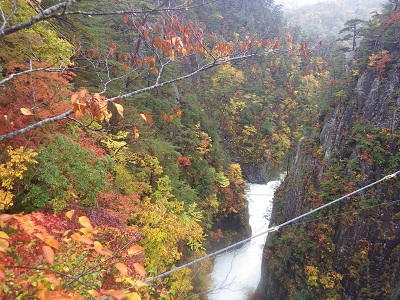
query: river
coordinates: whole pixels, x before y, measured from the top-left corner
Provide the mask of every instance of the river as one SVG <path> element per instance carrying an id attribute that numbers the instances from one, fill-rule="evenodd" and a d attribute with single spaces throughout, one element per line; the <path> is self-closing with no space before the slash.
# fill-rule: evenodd
<path id="1" fill-rule="evenodd" d="M 266 240 L 266 234 L 254 239 L 250 242 L 246 243 L 242 248 L 217 256 L 214 263 L 214 268 L 211 276 L 213 283 L 212 289 L 208 294 L 209 300 L 244 300 L 254 292 L 260 280 L 261 274 L 261 265 L 263 248 Z M 249 184 L 247 196 L 249 203 L 248 207 L 250 216 L 249 223 L 252 229 L 252 236 L 266 230 L 268 226 L 270 213 L 272 208 L 272 201 L 274 192 L 279 185 L 281 181 L 270 181 L 267 185 Z"/>

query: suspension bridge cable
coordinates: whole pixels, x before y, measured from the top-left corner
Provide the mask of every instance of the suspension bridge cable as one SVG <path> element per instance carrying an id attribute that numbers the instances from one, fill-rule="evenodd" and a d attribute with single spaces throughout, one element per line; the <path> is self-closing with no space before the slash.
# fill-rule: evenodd
<path id="1" fill-rule="evenodd" d="M 152 282 L 157 279 L 165 277 L 182 269 L 190 266 L 206 259 L 219 255 L 246 243 L 253 239 L 271 232 L 273 232 L 296 221 L 314 213 L 330 206 L 340 201 L 358 193 L 369 188 L 378 184 L 386 180 L 393 178 L 399 174 L 400 174 L 400 170 L 397 171 L 378 180 L 359 189 L 334 200 L 328 203 L 296 217 L 283 223 L 267 229 L 267 230 L 257 234 L 224 248 L 209 254 L 178 267 L 171 270 L 149 278 L 145 282 Z"/>

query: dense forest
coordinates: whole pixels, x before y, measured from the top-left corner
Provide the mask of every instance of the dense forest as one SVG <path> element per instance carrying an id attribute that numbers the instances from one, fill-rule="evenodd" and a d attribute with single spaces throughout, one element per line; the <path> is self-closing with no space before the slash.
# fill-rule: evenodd
<path id="1" fill-rule="evenodd" d="M 207 299 L 212 261 L 207 260 L 170 274 L 165 272 L 249 236 L 245 182 L 263 183 L 285 170 L 287 178 L 275 197 L 272 223 L 276 224 L 329 201 L 398 169 L 400 165 L 399 64 L 400 16 L 396 1 L 391 0 L 369 20 L 349 19 L 338 25 L 337 41 L 287 22 L 281 7 L 272 1 L 157 1 L 127 0 L 99 1 L 7 0 L 0 3 L 0 295 L 4 299 Z M 264 275 L 256 296 L 265 299 L 377 299 L 399 294 L 399 213 L 399 183 L 393 180 L 359 197 L 358 201 L 335 207 L 318 218 L 353 211 L 342 218 L 297 225 L 270 235 L 264 254 Z M 364 5 L 360 12 L 372 7 Z"/>

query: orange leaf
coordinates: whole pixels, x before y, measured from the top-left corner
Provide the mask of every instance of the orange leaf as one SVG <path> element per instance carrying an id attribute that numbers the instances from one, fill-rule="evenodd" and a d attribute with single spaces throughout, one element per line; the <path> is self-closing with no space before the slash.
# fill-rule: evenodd
<path id="1" fill-rule="evenodd" d="M 85 236 L 80 236 L 82 237 L 79 237 L 78 241 L 83 242 L 85 244 L 92 245 L 94 242 L 89 238 Z"/>
<path id="2" fill-rule="evenodd" d="M 101 292 L 105 295 L 111 296 L 119 300 L 120 300 L 124 299 L 126 295 L 125 294 L 122 290 L 112 290 L 114 289 L 109 290 L 105 290 L 101 289 Z"/>
<path id="3" fill-rule="evenodd" d="M 55 255 L 53 249 L 50 247 L 46 245 L 43 245 L 42 248 L 43 253 L 45 261 L 49 263 L 50 264 L 52 264 L 54 260 Z"/>
<path id="4" fill-rule="evenodd" d="M 93 230 L 93 228 L 91 224 L 89 219 L 85 216 L 81 216 L 80 218 L 79 216 L 79 220 L 78 218 L 80 224 L 86 228 L 91 231 Z"/>
<path id="5" fill-rule="evenodd" d="M 142 265 L 138 263 L 134 263 L 133 265 L 135 270 L 140 276 L 145 277 L 146 273 L 145 275 L 145 270 L 143 266 Z"/>
<path id="6" fill-rule="evenodd" d="M 117 110 L 117 111 L 122 118 L 123 116 L 124 109 L 122 105 L 117 103 L 113 103 L 115 106 Z"/>
<path id="7" fill-rule="evenodd" d="M 269 47 L 271 46 L 271 43 L 269 39 L 267 39 L 266 42 L 266 46 Z"/>
<path id="8" fill-rule="evenodd" d="M 128 64 L 124 63 L 123 64 L 123 68 L 125 72 L 128 72 L 129 68 Z"/>
<path id="9" fill-rule="evenodd" d="M 79 240 L 81 237 L 82 236 L 78 233 L 76 232 L 71 235 L 71 239 L 75 241 L 79 241 Z"/>
<path id="10" fill-rule="evenodd" d="M 4 265 L 0 264 L 0 282 L 6 279 L 7 278 L 5 269 Z"/>
<path id="11" fill-rule="evenodd" d="M 262 41 L 259 41 L 257 44 L 257 45 L 260 49 L 262 46 Z"/>
<path id="12" fill-rule="evenodd" d="M 173 116 L 171 115 L 169 115 L 167 119 L 167 121 L 171 123 L 173 119 Z"/>
<path id="13" fill-rule="evenodd" d="M 53 274 L 50 274 L 45 277 L 48 282 L 58 285 L 60 284 L 60 280 Z"/>
<path id="14" fill-rule="evenodd" d="M 26 116 L 31 115 L 33 115 L 32 111 L 27 108 L 21 108 L 20 110 L 22 114 Z"/>
<path id="15" fill-rule="evenodd" d="M 45 236 L 45 238 L 44 242 L 48 245 L 58 250 L 59 250 L 59 242 L 52 236 Z"/>
<path id="16" fill-rule="evenodd" d="M 104 247 L 103 247 L 101 243 L 97 241 L 96 240 L 93 244 L 93 247 L 96 252 L 102 255 L 112 256 L 112 252 L 108 249 Z"/>
<path id="17" fill-rule="evenodd" d="M 278 48 L 280 46 L 280 42 L 277 40 L 274 45 L 273 48 L 274 50 Z"/>
<path id="18" fill-rule="evenodd" d="M 129 16 L 128 15 L 124 15 L 123 19 L 126 24 L 127 24 L 129 20 Z"/>
<path id="19" fill-rule="evenodd" d="M 144 31 L 143 29 L 143 35 L 145 39 L 147 39 L 149 34 L 148 32 L 149 31 L 145 29 Z"/>
<path id="20" fill-rule="evenodd" d="M 167 115 L 164 113 L 161 114 L 161 115 L 164 121 L 167 121 Z"/>
<path id="21" fill-rule="evenodd" d="M 152 122 L 152 115 L 149 115 L 145 110 L 142 115 L 141 113 L 140 115 L 146 122 L 146 123 L 150 125 Z"/>
<path id="22" fill-rule="evenodd" d="M 144 248 L 137 244 L 135 244 L 131 246 L 127 251 L 129 255 L 134 255 L 139 253 L 143 251 L 144 249 Z"/>
<path id="23" fill-rule="evenodd" d="M 182 115 L 182 111 L 178 109 L 175 108 L 173 109 L 176 114 L 180 119 Z"/>
<path id="24" fill-rule="evenodd" d="M 95 251 L 100 254 L 103 255 L 107 256 L 111 256 L 112 254 L 112 253 L 109 249 L 105 248 L 95 248 Z"/>
<path id="25" fill-rule="evenodd" d="M 116 263 L 115 266 L 118 270 L 122 276 L 128 276 L 128 267 L 124 264 L 120 262 L 118 263 Z"/>
<path id="26" fill-rule="evenodd" d="M 138 59 L 137 62 L 138 67 L 141 68 L 143 63 L 142 60 Z"/>
<path id="27" fill-rule="evenodd" d="M 0 220 L 4 222 L 6 222 L 13 218 L 13 216 L 9 214 L 0 214 Z"/>
<path id="28" fill-rule="evenodd" d="M 135 125 L 134 134 L 135 141 L 136 140 L 140 139 L 139 138 L 139 130 L 137 125 Z"/>
<path id="29" fill-rule="evenodd" d="M 109 48 L 111 55 L 114 55 L 116 51 L 117 48 L 115 44 L 114 43 L 110 43 Z"/>

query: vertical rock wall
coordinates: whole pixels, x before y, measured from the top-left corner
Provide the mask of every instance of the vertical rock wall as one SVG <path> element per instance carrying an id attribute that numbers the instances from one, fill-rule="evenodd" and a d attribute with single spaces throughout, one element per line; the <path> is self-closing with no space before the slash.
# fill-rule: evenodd
<path id="1" fill-rule="evenodd" d="M 400 200 L 400 178 L 394 178 L 313 216 L 269 235 L 264 253 L 262 278 L 255 299 L 398 299 L 400 295 L 400 203 L 395 201 Z M 400 75 L 395 69 L 383 76 L 370 70 L 359 77 L 353 91 L 348 98 L 332 105 L 320 119 L 313 132 L 309 133 L 300 144 L 285 182 L 277 192 L 275 198 L 271 226 L 281 223 L 377 180 L 400 169 Z"/>

